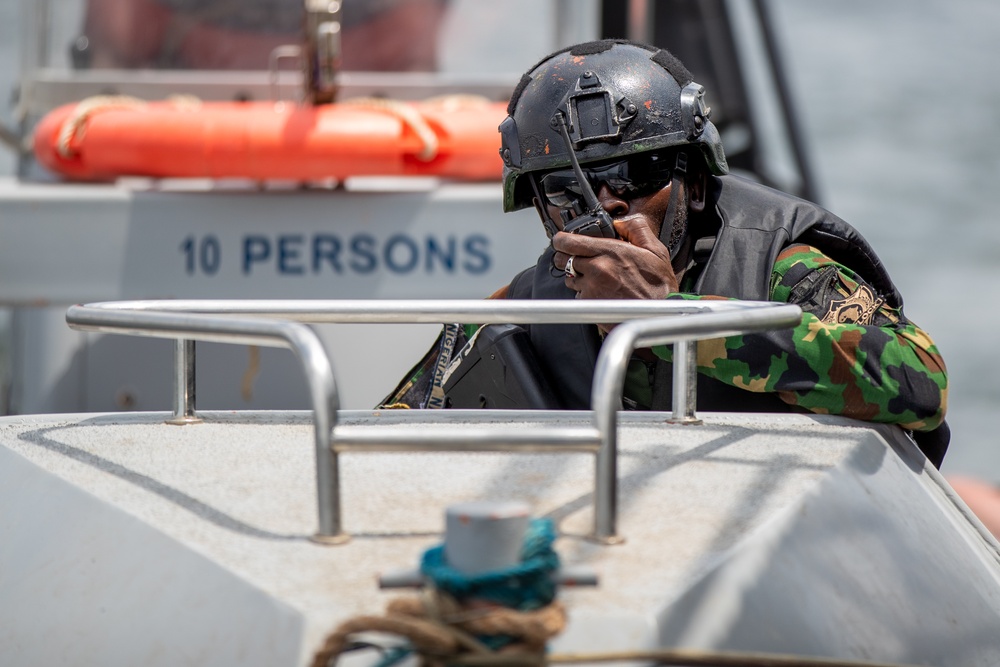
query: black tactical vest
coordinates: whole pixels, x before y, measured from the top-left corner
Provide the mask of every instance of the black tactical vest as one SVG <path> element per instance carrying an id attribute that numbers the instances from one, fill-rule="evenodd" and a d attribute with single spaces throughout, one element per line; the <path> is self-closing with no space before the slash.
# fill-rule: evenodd
<path id="1" fill-rule="evenodd" d="M 771 271 L 779 252 L 792 243 L 807 243 L 840 263 L 853 269 L 895 308 L 901 308 L 904 301 L 875 252 L 858 231 L 838 217 L 816 205 L 738 176 L 710 177 L 705 212 L 692 225 L 694 235 L 715 238 L 709 259 L 693 270 L 699 271 L 694 291 L 699 294 L 763 301 L 769 300 Z M 589 409 L 593 373 L 601 342 L 596 326 L 571 324 L 538 324 L 527 327 L 543 370 L 562 395 L 566 409 Z M 782 412 L 800 411 L 771 393 L 757 393 L 743 390 L 699 374 L 697 380 L 698 411 Z M 507 298 L 538 299 L 575 298 L 575 293 L 564 285 L 563 276 L 552 268 L 552 247 L 547 248 L 535 266 L 519 273 L 510 284 Z M 921 435 L 919 444 L 934 464 L 939 466 L 948 444 L 948 430 L 945 424 L 937 431 Z M 671 373 L 659 372 L 656 390 L 670 396 Z"/>

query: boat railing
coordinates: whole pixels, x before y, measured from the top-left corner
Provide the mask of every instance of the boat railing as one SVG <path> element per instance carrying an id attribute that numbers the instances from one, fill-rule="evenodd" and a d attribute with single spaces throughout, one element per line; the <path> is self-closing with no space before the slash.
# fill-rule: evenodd
<path id="1" fill-rule="evenodd" d="M 173 300 L 105 302 L 74 306 L 67 311 L 67 323 L 75 330 L 175 339 L 173 424 L 196 424 L 195 340 L 291 348 L 302 366 L 308 384 L 314 416 L 319 527 L 314 540 L 324 543 L 341 543 L 348 539 L 342 522 L 338 454 L 348 451 L 495 451 L 592 453 L 595 457 L 594 521 L 591 538 L 605 544 L 619 541 L 616 524 L 617 474 L 617 418 L 628 360 L 635 348 L 673 344 L 673 394 L 671 423 L 696 423 L 696 341 L 790 327 L 802 321 L 798 306 L 765 302 L 713 300 L 683 301 L 562 300 L 554 301 L 502 300 Z M 549 424 L 512 429 L 476 418 L 476 411 L 467 414 L 461 428 L 395 429 L 339 423 L 340 402 L 332 364 L 320 339 L 306 323 L 448 323 L 453 322 L 485 324 L 618 323 L 604 340 L 595 370 L 590 428 Z"/>

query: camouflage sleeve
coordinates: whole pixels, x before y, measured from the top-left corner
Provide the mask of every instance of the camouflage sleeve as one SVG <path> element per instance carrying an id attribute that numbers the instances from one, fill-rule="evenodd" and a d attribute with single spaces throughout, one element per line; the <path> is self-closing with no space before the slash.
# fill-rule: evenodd
<path id="1" fill-rule="evenodd" d="M 801 305 L 805 314 L 802 323 L 793 329 L 704 341 L 698 344 L 698 371 L 733 386 L 756 392 L 776 392 L 783 401 L 820 414 L 836 414 L 874 422 L 894 423 L 913 431 L 934 430 L 944 419 L 947 399 L 947 377 L 944 362 L 929 336 L 905 318 L 902 312 L 887 305 L 881 296 L 849 268 L 833 261 L 813 247 L 798 244 L 787 247 L 779 256 L 772 271 L 771 300 Z M 669 348 L 653 349 L 660 357 L 670 360 Z M 707 298 L 682 293 L 674 298 Z"/>

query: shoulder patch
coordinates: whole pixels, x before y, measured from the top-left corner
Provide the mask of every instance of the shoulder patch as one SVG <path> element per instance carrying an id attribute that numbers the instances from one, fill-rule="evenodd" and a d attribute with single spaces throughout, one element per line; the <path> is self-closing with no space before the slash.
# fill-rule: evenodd
<path id="1" fill-rule="evenodd" d="M 878 297 L 868 285 L 861 283 L 853 293 L 844 298 L 832 299 L 826 313 L 820 318 L 822 322 L 829 324 L 851 324 L 870 325 L 879 308 L 883 305 L 885 299 Z"/>

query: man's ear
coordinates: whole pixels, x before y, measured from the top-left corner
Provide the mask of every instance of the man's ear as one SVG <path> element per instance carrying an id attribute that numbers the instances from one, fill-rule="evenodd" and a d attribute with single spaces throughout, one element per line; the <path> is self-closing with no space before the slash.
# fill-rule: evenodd
<path id="1" fill-rule="evenodd" d="M 689 190 L 688 204 L 689 210 L 695 213 L 699 213 L 703 212 L 706 204 L 707 184 L 707 176 L 704 170 L 698 169 L 688 176 L 687 182 L 688 192 Z"/>

